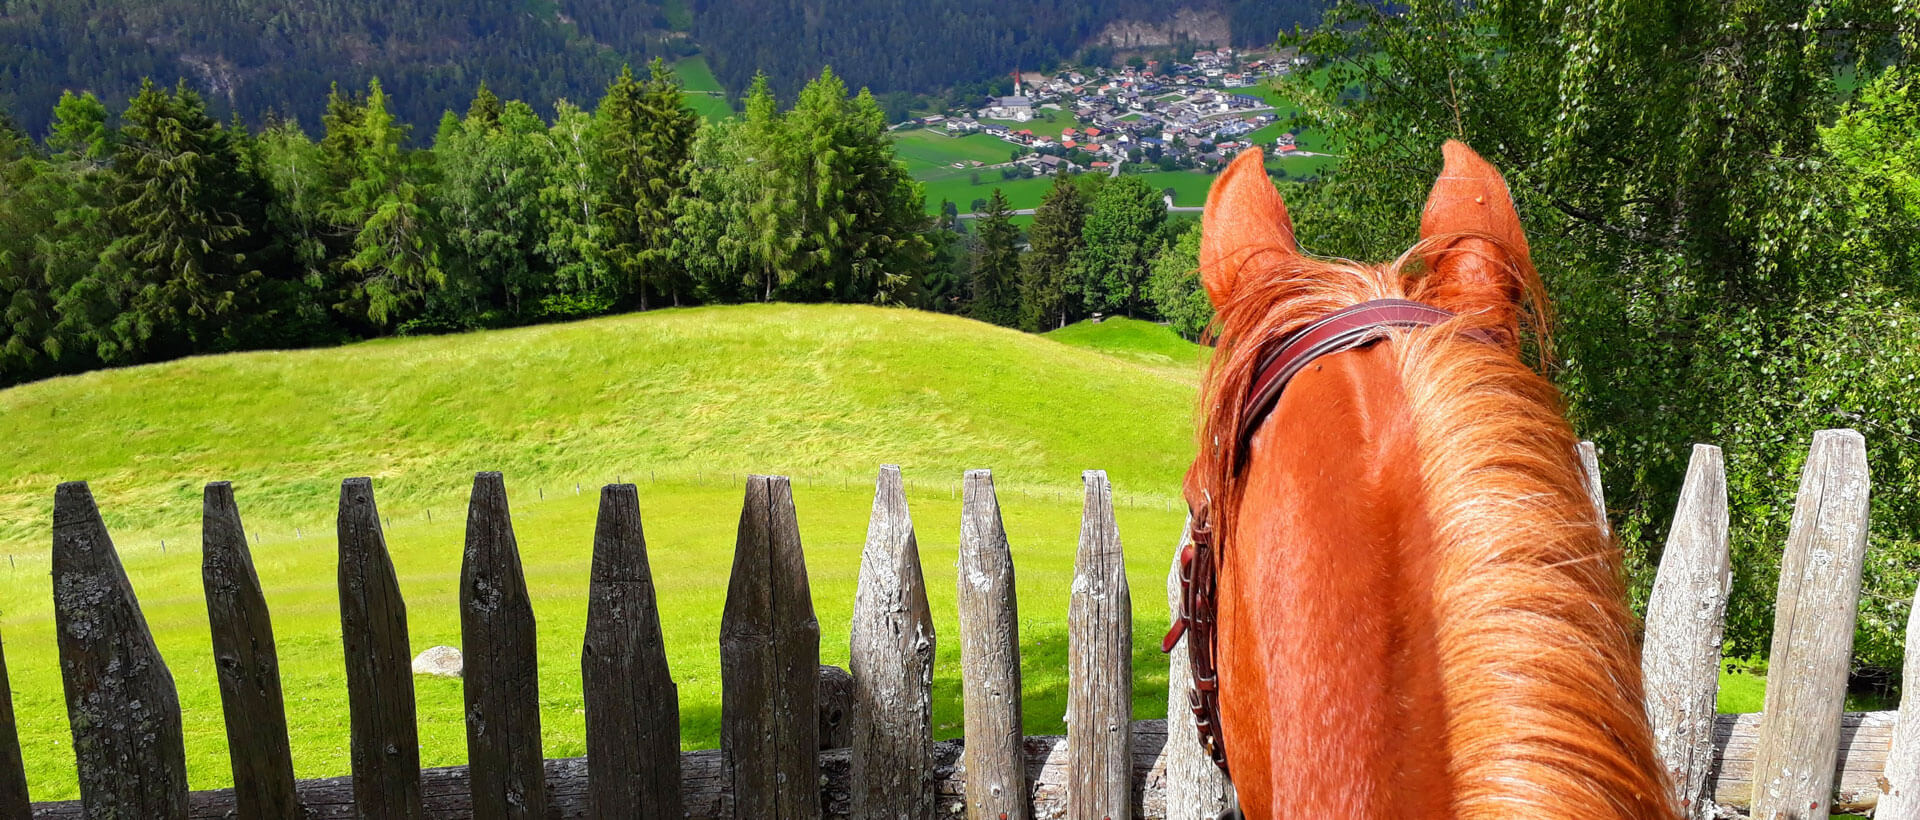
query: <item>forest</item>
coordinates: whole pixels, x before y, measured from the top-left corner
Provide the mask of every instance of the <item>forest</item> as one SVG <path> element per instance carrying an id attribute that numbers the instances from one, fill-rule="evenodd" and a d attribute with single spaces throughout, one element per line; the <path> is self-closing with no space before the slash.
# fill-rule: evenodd
<path id="1" fill-rule="evenodd" d="M 350 4 L 239 0 L 69 3 L 58 0 L 0 1 L 0 104 L 29 135 L 45 135 L 54 104 L 65 90 L 92 90 L 111 104 L 132 97 L 146 77 L 167 88 L 184 79 L 218 120 L 236 114 L 257 127 L 273 117 L 317 124 L 332 84 L 359 88 L 378 76 L 388 91 L 396 120 L 426 133 L 445 109 L 461 105 L 481 81 L 503 95 L 544 106 L 561 99 L 585 105 L 619 66 L 704 52 L 735 99 L 744 94 L 756 72 L 767 72 L 778 95 L 794 97 L 808 79 L 830 65 L 854 87 L 904 94 L 983 93 L 1014 69 L 1039 70 L 1080 54 L 1087 39 L 1114 18 L 1160 19 L 1182 7 L 1219 7 L 1228 12 L 1237 45 L 1269 45 L 1281 30 L 1316 19 L 1324 0 L 1228 0 L 1041 2 L 1018 7 L 973 0 L 897 3 L 872 0 L 706 0 L 702 2 L 561 0 L 479 5 L 438 0 L 393 4 Z"/>
<path id="2" fill-rule="evenodd" d="M 1023 256 L 1003 198 L 980 224 L 927 216 L 921 188 L 898 162 L 878 103 L 824 70 L 782 110 L 763 75 L 750 88 L 741 117 L 706 124 L 688 107 L 679 79 L 658 59 L 643 76 L 623 69 L 590 111 L 558 100 L 551 120 L 481 84 L 462 116 L 446 111 L 428 147 L 413 148 L 383 83 L 329 93 L 317 136 L 284 119 L 257 130 L 216 120 L 193 89 L 145 83 L 116 121 L 96 95 L 67 93 L 56 103 L 44 142 L 0 121 L 0 386 L 56 374 L 209 352 L 334 344 L 364 338 L 509 326 L 676 305 L 767 300 L 901 304 L 973 315 L 1002 324 L 1052 328 L 1098 311 L 1153 315 L 1143 263 L 1175 240 L 1159 193 L 1137 177 L 1061 179 L 1035 221 L 1035 252 Z"/>

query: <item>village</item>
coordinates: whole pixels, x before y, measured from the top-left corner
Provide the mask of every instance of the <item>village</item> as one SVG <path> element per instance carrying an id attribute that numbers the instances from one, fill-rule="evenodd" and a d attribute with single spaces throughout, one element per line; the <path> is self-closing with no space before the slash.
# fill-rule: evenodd
<path id="1" fill-rule="evenodd" d="M 1119 68 L 1070 66 L 1050 76 L 1014 72 L 1013 95 L 987 98 L 974 112 L 924 116 L 902 126 L 939 129 L 956 136 L 982 132 L 1015 146 L 1002 173 L 1025 175 L 1088 171 L 1117 173 L 1124 162 L 1165 170 L 1215 170 L 1241 151 L 1257 145 L 1278 156 L 1300 153 L 1295 134 L 1279 128 L 1280 114 L 1269 97 L 1259 93 L 1267 80 L 1302 67 L 1306 61 L 1291 49 L 1257 56 L 1224 47 L 1197 51 L 1191 61 L 1163 65 L 1157 60 L 1138 60 Z M 980 167 L 989 164 L 973 160 L 951 163 L 953 168 Z M 1039 126 L 1070 121 L 1055 130 Z"/>

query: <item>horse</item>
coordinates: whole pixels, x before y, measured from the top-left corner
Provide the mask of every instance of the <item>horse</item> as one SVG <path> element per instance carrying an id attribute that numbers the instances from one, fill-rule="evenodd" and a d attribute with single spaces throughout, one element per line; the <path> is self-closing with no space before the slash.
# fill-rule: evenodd
<path id="1" fill-rule="evenodd" d="M 1199 452 L 1186 480 L 1195 543 L 1208 549 L 1206 635 L 1190 633 L 1189 646 L 1209 665 L 1195 709 L 1248 818 L 1675 818 L 1644 709 L 1635 620 L 1626 603 L 1620 556 L 1584 488 L 1573 434 L 1554 386 L 1522 359 L 1549 350 L 1543 289 L 1506 182 L 1494 167 L 1460 141 L 1443 146 L 1444 166 L 1422 214 L 1420 242 L 1389 264 L 1365 264 L 1307 256 L 1257 150 L 1245 152 L 1214 182 L 1204 212 L 1199 277 L 1216 313 L 1213 356 L 1201 392 Z M 1320 333 L 1344 315 L 1348 332 L 1337 344 L 1281 355 L 1275 349 Z"/>

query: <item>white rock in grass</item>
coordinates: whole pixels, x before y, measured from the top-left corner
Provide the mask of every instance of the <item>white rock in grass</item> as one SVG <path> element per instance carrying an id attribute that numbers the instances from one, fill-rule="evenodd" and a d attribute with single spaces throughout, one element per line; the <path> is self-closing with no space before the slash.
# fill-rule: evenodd
<path id="1" fill-rule="evenodd" d="M 417 675 L 428 675 L 449 678 L 461 678 L 463 673 L 463 658 L 459 649 L 448 646 L 434 646 L 420 653 L 412 662 L 412 672 Z"/>

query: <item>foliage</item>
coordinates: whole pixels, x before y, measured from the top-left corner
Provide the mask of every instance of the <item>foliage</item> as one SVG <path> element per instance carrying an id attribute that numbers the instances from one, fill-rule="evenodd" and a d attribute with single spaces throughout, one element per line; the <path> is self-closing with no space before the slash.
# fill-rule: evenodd
<path id="1" fill-rule="evenodd" d="M 1059 173 L 1036 211 L 1031 231 L 1031 248 L 1024 260 L 1021 273 L 1022 309 L 1021 326 L 1030 331 L 1052 330 L 1065 326 L 1080 315 L 1071 298 L 1076 257 L 1083 247 L 1083 231 L 1087 207 L 1085 195 L 1069 176 Z"/>
<path id="2" fill-rule="evenodd" d="M 1002 326 L 1015 326 L 1019 323 L 1020 309 L 1019 277 L 1020 271 L 1019 229 L 1011 223 L 1011 210 L 1006 199 L 999 190 L 994 189 L 979 219 L 979 240 L 975 249 L 972 270 L 972 295 L 969 312 L 974 318 Z"/>
<path id="3" fill-rule="evenodd" d="M 1192 223 L 1154 257 L 1151 263 L 1147 289 L 1149 298 L 1157 311 L 1180 336 L 1191 341 L 1198 341 L 1213 319 L 1214 313 L 1211 301 L 1200 284 L 1198 259 L 1201 235 L 1200 223 Z"/>
<path id="4" fill-rule="evenodd" d="M 1105 183 L 1094 197 L 1085 222 L 1083 243 L 1076 261 L 1077 290 L 1089 312 L 1135 315 L 1141 312 L 1148 261 L 1159 250 L 1160 230 L 1167 214 L 1163 200 L 1142 177 L 1127 174 Z"/>
<path id="5" fill-rule="evenodd" d="M 1911 53 L 1920 20 L 1884 0 L 1749 4 L 1452 2 L 1419 0 L 1394 8 L 1344 2 L 1316 31 L 1295 40 L 1322 70 L 1297 75 L 1291 92 L 1305 101 L 1310 123 L 1353 147 L 1336 175 L 1295 202 L 1305 244 L 1316 251 L 1358 258 L 1393 258 L 1407 247 L 1444 138 L 1460 137 L 1503 170 L 1516 199 L 1558 316 L 1548 369 L 1562 389 L 1577 429 L 1600 445 L 1608 495 L 1637 599 L 1644 600 L 1693 442 L 1723 446 L 1729 473 L 1735 576 L 1726 638 L 1732 655 L 1764 653 L 1771 626 L 1774 580 L 1801 464 L 1813 430 L 1853 425 L 1867 436 L 1874 481 L 1868 584 L 1855 656 L 1860 664 L 1897 669 L 1904 611 L 1920 561 L 1920 469 L 1912 420 L 1920 416 L 1915 343 L 1914 215 L 1897 207 L 1900 174 L 1882 163 L 1910 148 L 1897 79 L 1849 102 L 1835 80 L 1846 73 L 1872 76 Z"/>

